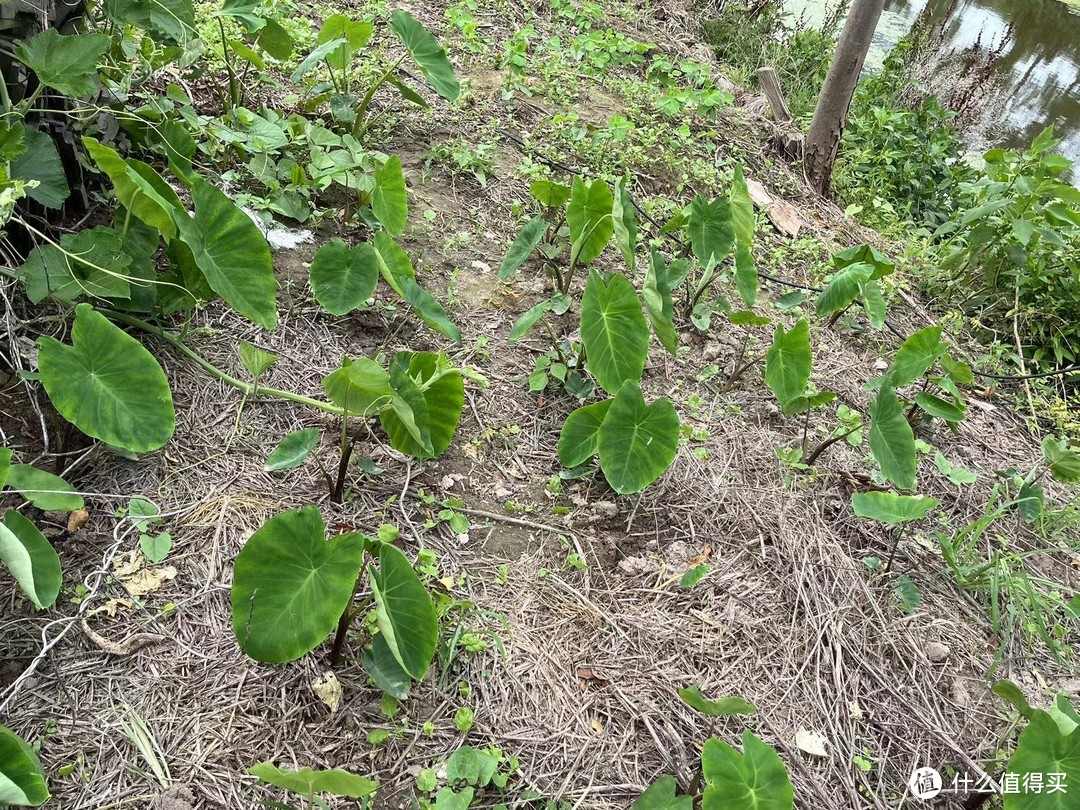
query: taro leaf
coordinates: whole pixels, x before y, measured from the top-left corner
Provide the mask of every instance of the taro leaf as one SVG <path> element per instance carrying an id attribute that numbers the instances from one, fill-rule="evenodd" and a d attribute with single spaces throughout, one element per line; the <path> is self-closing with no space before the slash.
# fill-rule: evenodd
<path id="1" fill-rule="evenodd" d="M 196 36 L 194 9 L 192 0 L 105 0 L 102 9 L 107 18 L 117 23 L 135 26 L 156 34 L 164 40 L 174 43 L 184 42 Z"/>
<path id="2" fill-rule="evenodd" d="M 35 180 L 39 183 L 36 187 L 25 189 L 28 196 L 45 207 L 55 209 L 60 207 L 70 194 L 65 171 L 54 142 L 50 136 L 35 129 L 24 128 L 20 123 L 19 128 L 24 130 L 22 134 L 24 149 L 10 161 L 9 174 L 11 179 Z"/>
<path id="3" fill-rule="evenodd" d="M 168 555 L 172 547 L 172 539 L 170 534 L 166 533 L 161 533 L 154 535 L 147 535 L 145 534 L 140 537 L 140 548 L 143 554 L 150 563 L 157 564 L 163 561 Z"/>
<path id="4" fill-rule="evenodd" d="M 816 305 L 816 310 L 819 315 L 829 315 L 844 310 L 858 298 L 864 285 L 870 280 L 874 272 L 874 266 L 864 263 L 858 263 L 847 266 L 835 273 L 824 291 L 819 295 Z"/>
<path id="5" fill-rule="evenodd" d="M 737 288 L 746 306 L 751 307 L 755 305 L 758 291 L 758 277 L 752 258 L 752 249 L 755 219 L 753 205 L 743 173 L 742 164 L 736 164 L 734 173 L 733 184 L 729 194 L 730 212 L 735 239 L 735 279 Z"/>
<path id="6" fill-rule="evenodd" d="M 0 447 L 0 489 L 4 488 L 11 467 L 12 453 L 10 449 Z"/>
<path id="7" fill-rule="evenodd" d="M 565 467 L 572 468 L 582 465 L 598 453 L 598 435 L 613 400 L 608 399 L 596 403 L 578 408 L 569 415 L 561 430 L 558 442 L 558 452 L 560 460 Z"/>
<path id="8" fill-rule="evenodd" d="M 19 492 L 25 500 L 43 511 L 73 511 L 84 507 L 83 499 L 70 484 L 60 477 L 38 469 L 28 464 L 13 464 L 8 468 L 6 485 Z"/>
<path id="9" fill-rule="evenodd" d="M 942 368 L 950 380 L 957 385 L 971 385 L 974 381 L 974 374 L 971 368 L 967 363 L 954 360 L 947 352 L 939 358 Z"/>
<path id="10" fill-rule="evenodd" d="M 408 452 L 416 458 L 424 458 L 431 457 L 432 451 L 427 403 L 422 392 L 412 377 L 408 373 L 405 363 L 392 362 L 390 368 L 390 383 L 392 390 L 392 396 L 388 407 L 381 410 L 379 414 L 385 430 L 387 423 L 386 416 L 393 416 L 396 422 L 390 422 L 396 430 L 392 433 L 387 431 L 392 445 L 401 452 Z"/>
<path id="11" fill-rule="evenodd" d="M 1076 777 L 1080 772 L 1080 726 L 1064 734 L 1052 715 L 1042 710 L 1034 710 L 1031 715 L 1028 725 L 1020 735 L 1016 749 L 1008 761 L 1006 773 L 1014 775 L 1017 784 L 1027 785 L 1029 774 L 1038 774 L 1045 779 L 1047 774 L 1065 774 L 1066 790 L 1072 790 Z M 1004 810 L 1074 810 L 1076 802 L 1065 791 L 1045 792 L 1005 793 L 1004 798 Z"/>
<path id="12" fill-rule="evenodd" d="M 759 316 L 752 311 L 745 310 L 730 313 L 727 317 L 729 322 L 734 325 L 739 325 L 755 327 L 769 324 L 772 319 L 766 316 Z"/>
<path id="13" fill-rule="evenodd" d="M 766 355 L 765 382 L 775 395 L 782 407 L 803 394 L 810 377 L 812 363 L 808 322 L 805 318 L 799 320 L 791 330 L 786 332 L 781 324 L 777 324 L 773 341 Z"/>
<path id="14" fill-rule="evenodd" d="M 0 724 L 0 805 L 25 806 L 41 806 L 50 796 L 42 767 L 32 748 L 18 736 Z"/>
<path id="15" fill-rule="evenodd" d="M 290 83 L 297 84 L 308 73 L 317 68 L 320 62 L 328 58 L 348 41 L 345 37 L 338 37 L 319 44 L 303 59 L 290 76 Z"/>
<path id="16" fill-rule="evenodd" d="M 935 455 L 935 464 L 942 473 L 954 484 L 959 486 L 964 485 L 973 484 L 978 478 L 977 474 L 963 468 L 953 466 L 945 456 L 938 450 Z"/>
<path id="17" fill-rule="evenodd" d="M 915 402 L 923 411 L 952 425 L 961 422 L 965 417 L 965 408 L 943 399 L 927 392 L 919 392 L 915 398 Z"/>
<path id="18" fill-rule="evenodd" d="M 389 285 L 409 304 L 429 327 L 460 344 L 462 338 L 460 330 L 447 316 L 441 304 L 415 281 L 415 272 L 406 252 L 385 232 L 380 231 L 375 234 L 373 244 L 380 272 Z"/>
<path id="19" fill-rule="evenodd" d="M 524 337 L 546 313 L 553 310 L 555 306 L 555 297 L 541 301 L 520 316 L 514 324 L 508 337 L 508 341 L 513 343 Z"/>
<path id="20" fill-rule="evenodd" d="M 570 261 L 572 265 L 587 265 L 596 259 L 607 245 L 614 231 L 612 215 L 614 200 L 611 190 L 604 180 L 597 179 L 588 184 L 575 176 L 573 183 L 572 195 L 566 211 L 566 217 L 572 247 Z"/>
<path id="21" fill-rule="evenodd" d="M 898 495 L 891 492 L 872 491 L 870 492 L 853 494 L 851 501 L 854 512 L 857 516 L 878 521 L 890 525 L 896 525 L 923 518 L 933 509 L 940 505 L 940 501 L 931 497 Z"/>
<path id="22" fill-rule="evenodd" d="M 757 710 L 755 706 L 742 698 L 737 696 L 728 696 L 718 700 L 707 699 L 696 685 L 692 685 L 678 690 L 679 697 L 688 706 L 706 715 L 713 716 L 727 716 L 741 714 L 756 714 Z"/>
<path id="23" fill-rule="evenodd" d="M 82 141 L 85 148 L 98 167 L 108 176 L 113 185 L 117 201 L 139 219 L 159 231 L 167 241 L 177 234 L 177 217 L 184 216 L 183 207 L 175 191 L 164 182 L 150 166 L 137 160 L 125 160 L 114 150 L 89 137 L 84 137 Z"/>
<path id="24" fill-rule="evenodd" d="M 754 306 L 757 300 L 758 284 L 758 275 L 753 260 L 750 248 L 742 244 L 737 244 L 735 248 L 735 276 L 736 286 L 742 299 L 746 306 Z"/>
<path id="25" fill-rule="evenodd" d="M 702 769 L 706 784 L 701 810 L 727 810 L 737 808 L 748 810 L 793 810 L 793 789 L 784 764 L 773 748 L 763 742 L 746 729 L 743 734 L 743 754 L 719 739 L 710 739 L 705 743 L 702 753 Z"/>
<path id="26" fill-rule="evenodd" d="M 127 299 L 132 291 L 126 275 L 131 258 L 124 250 L 121 236 L 111 228 L 100 226 L 61 236 L 59 248 L 53 244 L 45 243 L 31 251 L 23 265 L 16 270 L 16 275 L 24 281 L 26 296 L 36 304 L 48 296 L 60 301 L 72 301 L 84 295 L 123 299 Z"/>
<path id="27" fill-rule="evenodd" d="M 918 331 L 905 340 L 898 350 L 889 372 L 893 387 L 899 388 L 909 384 L 923 375 L 945 351 L 946 345 L 940 341 L 942 326 L 931 326 Z"/>
<path id="28" fill-rule="evenodd" d="M 606 284 L 599 272 L 592 270 L 587 281 L 582 301 L 580 329 L 588 369 L 605 390 L 614 395 L 626 380 L 635 381 L 640 379 L 646 362 L 649 339 L 649 329 L 634 287 L 626 277 L 614 274 Z"/>
<path id="29" fill-rule="evenodd" d="M 661 476 L 673 461 L 678 447 L 679 419 L 669 399 L 663 397 L 647 405 L 636 382 L 628 380 L 617 393 L 598 432 L 598 450 L 601 468 L 613 489 L 621 495 L 639 492 Z"/>
<path id="30" fill-rule="evenodd" d="M 361 799 L 373 794 L 378 786 L 378 782 L 341 769 L 315 770 L 307 767 L 294 771 L 280 769 L 268 761 L 253 765 L 247 772 L 269 784 L 295 794 L 306 797 L 313 794 L 328 793 L 336 796 Z"/>
<path id="31" fill-rule="evenodd" d="M 387 372 L 376 362 L 368 358 L 359 358 L 353 361 L 345 357 L 340 368 L 327 375 L 323 381 L 323 386 L 330 400 L 345 410 L 349 415 L 362 416 L 371 416 L 379 409 L 388 405 L 393 394 Z"/>
<path id="32" fill-rule="evenodd" d="M 877 282 L 870 280 L 862 285 L 863 306 L 871 326 L 876 329 L 882 329 L 885 325 L 887 313 L 887 305 Z"/>
<path id="33" fill-rule="evenodd" d="M 1053 477 L 1061 483 L 1080 483 L 1080 453 L 1071 449 L 1066 441 L 1059 440 L 1052 436 L 1047 436 L 1042 443 L 1042 449 L 1043 455 Z"/>
<path id="34" fill-rule="evenodd" d="M 565 204 L 571 197 L 571 188 L 561 184 L 545 180 L 532 182 L 529 189 L 532 196 L 543 205 L 554 208 L 558 208 Z"/>
<path id="35" fill-rule="evenodd" d="M 525 262 L 543 238 L 549 227 L 547 220 L 542 216 L 536 216 L 526 224 L 511 245 L 499 268 L 498 274 L 499 280 L 504 280 L 512 276 Z"/>
<path id="36" fill-rule="evenodd" d="M 617 180 L 613 197 L 612 214 L 612 222 L 615 240 L 631 273 L 636 272 L 635 255 L 638 237 L 637 225 L 632 201 L 626 189 L 626 180 L 625 175 Z"/>
<path id="37" fill-rule="evenodd" d="M 375 184 L 371 194 L 371 206 L 375 216 L 391 235 L 398 236 L 404 232 L 408 217 L 407 194 L 400 157 L 392 156 L 380 167 L 374 171 Z"/>
<path id="38" fill-rule="evenodd" d="M 801 414 L 830 403 L 836 399 L 836 393 L 827 391 L 806 395 L 800 395 L 790 400 L 782 405 L 782 411 L 787 418 L 798 414 Z"/>
<path id="39" fill-rule="evenodd" d="M 282 61 L 288 60 L 292 56 L 295 44 L 293 38 L 281 24 L 271 18 L 265 18 L 263 27 L 258 30 L 255 36 L 257 44 L 268 54 L 275 59 Z"/>
<path id="40" fill-rule="evenodd" d="M 893 591 L 900 600 L 905 612 L 912 613 L 916 610 L 921 602 L 921 594 L 913 581 L 907 574 L 900 574 L 896 582 L 893 587 Z"/>
<path id="41" fill-rule="evenodd" d="M 390 85 L 396 88 L 403 99 L 423 108 L 430 109 L 431 107 L 430 103 L 414 89 L 405 84 L 395 77 L 390 77 L 387 81 Z"/>
<path id="42" fill-rule="evenodd" d="M 425 29 L 419 21 L 406 11 L 398 9 L 393 12 L 390 23 L 391 28 L 408 50 L 428 81 L 439 95 L 450 102 L 456 100 L 460 93 L 460 85 L 443 48 L 435 37 Z"/>
<path id="43" fill-rule="evenodd" d="M 399 700 L 405 700 L 408 696 L 411 685 L 411 678 L 402 668 L 394 656 L 383 635 L 380 633 L 373 636 L 370 646 L 365 648 L 360 655 L 362 665 L 377 687 L 387 694 Z"/>
<path id="44" fill-rule="evenodd" d="M 869 438 L 872 454 L 886 477 L 902 489 L 914 489 L 916 485 L 916 471 L 917 461 L 914 434 L 904 415 L 901 404 L 892 386 L 885 383 L 871 404 L 869 410 L 871 420 Z"/>
<path id="45" fill-rule="evenodd" d="M 670 774 L 657 780 L 638 797 L 631 806 L 631 810 L 693 810 L 693 796 L 676 796 L 677 786 L 675 778 Z"/>
<path id="46" fill-rule="evenodd" d="M 336 71 L 345 71 L 348 67 L 353 55 L 370 41 L 374 28 L 373 23 L 369 21 L 354 21 L 343 14 L 333 14 L 325 19 L 316 40 L 320 44 L 340 38 L 345 40 L 338 50 L 326 56 L 326 63 Z"/>
<path id="47" fill-rule="evenodd" d="M 319 645 L 335 628 L 341 615 L 350 603 L 362 560 L 366 539 L 358 533 L 341 534 L 327 541 L 322 518 L 316 506 L 284 511 L 271 518 L 250 537 L 236 558 L 231 596 L 233 630 L 240 646 L 253 659 L 267 663 L 281 663 L 299 658 Z"/>
<path id="48" fill-rule="evenodd" d="M 1008 680 L 999 680 L 992 685 L 991 690 L 993 693 L 1004 699 L 1014 706 L 1023 718 L 1029 719 L 1034 711 L 1022 690 L 1014 683 Z"/>
<path id="49" fill-rule="evenodd" d="M 380 410 L 380 420 L 395 449 L 418 458 L 436 457 L 444 453 L 449 446 L 459 423 L 464 403 L 464 380 L 459 372 L 453 371 L 441 377 L 420 394 L 427 411 L 427 431 L 430 437 L 430 451 L 417 442 L 407 429 L 395 411 Z M 408 375 L 425 383 L 448 361 L 436 354 L 424 352 L 413 353 L 401 352 L 394 358 L 394 365 L 404 368 L 407 363 Z"/>
<path id="50" fill-rule="evenodd" d="M 674 325 L 674 310 L 669 270 L 662 256 L 653 250 L 642 288 L 642 296 L 644 300 L 646 313 L 654 334 L 663 346 L 674 356 L 678 348 L 678 338 Z"/>
<path id="51" fill-rule="evenodd" d="M 221 191 L 207 181 L 199 180 L 191 187 L 196 212 L 193 219 L 183 212 L 176 212 L 176 222 L 181 240 L 190 248 L 194 262 L 212 289 L 240 314 L 269 330 L 276 328 L 277 319 L 275 307 L 276 291 L 273 263 L 269 247 L 257 225 Z"/>
<path id="52" fill-rule="evenodd" d="M 278 360 L 279 356 L 263 350 L 255 346 L 246 340 L 242 340 L 238 348 L 238 353 L 242 364 L 254 379 L 259 379 Z"/>
<path id="53" fill-rule="evenodd" d="M 59 592 L 62 579 L 60 559 L 52 546 L 32 523 L 15 510 L 7 510 L 0 528 L 0 558 L 22 590 L 38 609 L 48 608 L 54 603 Z"/>
<path id="54" fill-rule="evenodd" d="M 876 280 L 892 273 L 895 267 L 894 263 L 886 256 L 868 244 L 863 244 L 835 253 L 832 258 L 833 265 L 838 269 L 842 269 L 851 265 L 862 263 L 871 265 L 874 269 L 870 280 Z"/>
<path id="55" fill-rule="evenodd" d="M 420 681 L 427 672 L 434 655 L 438 633 L 438 623 L 432 599 L 403 552 L 388 543 L 379 548 L 379 568 L 370 567 L 370 579 L 379 629 L 394 657 L 405 671 L 415 680 Z"/>
<path id="56" fill-rule="evenodd" d="M 267 459 L 264 465 L 264 471 L 277 471 L 296 468 L 302 465 L 319 444 L 320 436 L 318 429 L 310 428 L 292 432 L 285 436 L 278 444 Z"/>
<path id="57" fill-rule="evenodd" d="M 342 316 L 358 308 L 370 298 L 375 289 L 379 276 L 378 260 L 373 247 L 367 243 L 362 243 L 350 248 L 343 240 L 336 238 L 323 244 L 313 256 L 310 271 L 310 281 L 314 297 L 326 311 L 334 315 Z"/>
<path id="58" fill-rule="evenodd" d="M 78 304 L 71 334 L 72 345 L 66 345 L 47 335 L 38 339 L 41 380 L 54 406 L 61 415 L 89 436 L 135 453 L 155 450 L 163 446 L 174 433 L 175 415 L 169 384 L 159 363 L 137 340 L 126 334 L 87 304 Z"/>
<path id="59" fill-rule="evenodd" d="M 48 28 L 15 46 L 15 55 L 34 72 L 41 83 L 67 96 L 80 98 L 92 95 L 98 88 L 96 77 L 98 63 L 111 44 L 110 36 L 103 34 L 60 35 L 54 28 Z"/>
<path id="60" fill-rule="evenodd" d="M 710 203 L 704 196 L 698 194 L 691 203 L 688 224 L 688 231 L 693 252 L 699 263 L 704 267 L 709 268 L 721 262 L 730 254 L 735 238 L 734 226 L 729 199 L 720 197 Z"/>

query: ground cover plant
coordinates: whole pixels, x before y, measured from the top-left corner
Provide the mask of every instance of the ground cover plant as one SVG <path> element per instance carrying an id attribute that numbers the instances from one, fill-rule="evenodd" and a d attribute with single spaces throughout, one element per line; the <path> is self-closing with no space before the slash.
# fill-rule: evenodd
<path id="1" fill-rule="evenodd" d="M 1079 778 L 1070 682 L 1077 664 L 1080 453 L 1059 424 L 1030 427 L 977 383 L 989 360 L 955 314 L 923 309 L 909 291 L 929 250 L 960 251 L 975 265 L 1021 236 L 1014 221 L 1038 215 L 1027 245 L 1049 267 L 1063 255 L 1040 241 L 1071 240 L 1048 141 L 986 167 L 1009 200 L 907 252 L 804 193 L 714 64 L 626 4 L 559 1 L 543 7 L 461 1 L 411 11 L 375 4 L 302 10 L 288 3 L 109 7 L 85 29 L 32 35 L 16 51 L 45 84 L 29 102 L 6 99 L 5 248 L 0 474 L 6 510 L 0 528 L 1 657 L 0 804 L 88 807 L 127 802 L 182 809 L 225 806 L 614 807 L 866 807 L 906 801 L 912 761 L 1006 785 L 1044 772 Z M 63 97 L 78 136 L 67 141 L 98 180 L 85 219 L 47 217 L 75 187 L 34 103 Z M 788 236 L 763 193 L 793 199 L 805 235 Z M 1005 807 L 1056 807 L 1055 794 L 1018 791 Z M 828 49 L 789 40 L 791 56 Z M 916 207 L 938 202 L 896 187 Z"/>

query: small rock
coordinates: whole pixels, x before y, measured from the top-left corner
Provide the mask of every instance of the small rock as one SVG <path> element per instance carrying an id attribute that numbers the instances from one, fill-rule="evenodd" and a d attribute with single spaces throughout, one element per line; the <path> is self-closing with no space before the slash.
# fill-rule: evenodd
<path id="1" fill-rule="evenodd" d="M 934 641 L 926 644 L 924 649 L 929 660 L 933 663 L 941 663 L 947 660 L 950 654 L 950 648 L 944 643 Z"/>
<path id="2" fill-rule="evenodd" d="M 723 351 L 721 343 L 715 340 L 710 340 L 705 345 L 703 349 L 702 356 L 703 360 L 707 361 L 716 359 L 720 357 Z"/>
<path id="3" fill-rule="evenodd" d="M 653 570 L 653 567 L 646 558 L 638 556 L 623 558 L 617 564 L 618 570 L 628 576 L 636 576 L 649 573 Z"/>
<path id="4" fill-rule="evenodd" d="M 618 514 L 618 507 L 614 502 L 608 501 L 597 501 L 592 504 L 593 511 L 597 516 L 604 517 L 613 517 Z"/>

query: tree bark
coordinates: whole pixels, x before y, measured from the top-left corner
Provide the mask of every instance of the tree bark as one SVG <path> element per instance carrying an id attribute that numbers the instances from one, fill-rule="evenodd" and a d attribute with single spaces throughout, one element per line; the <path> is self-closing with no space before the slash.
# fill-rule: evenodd
<path id="1" fill-rule="evenodd" d="M 828 194 L 834 164 L 855 89 L 875 30 L 883 10 L 885 0 L 854 0 L 837 45 L 836 51 L 816 106 L 814 116 L 805 141 L 804 166 L 807 178 L 817 192 L 823 195 Z"/>

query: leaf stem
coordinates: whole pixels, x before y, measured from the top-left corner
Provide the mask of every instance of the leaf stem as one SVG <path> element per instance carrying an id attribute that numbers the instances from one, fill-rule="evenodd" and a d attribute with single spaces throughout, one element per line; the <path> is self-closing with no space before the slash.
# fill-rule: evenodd
<path id="1" fill-rule="evenodd" d="M 819 456 L 828 448 L 864 427 L 863 422 L 858 425 L 841 434 L 829 438 L 817 446 L 802 462 L 808 466 L 812 466 Z"/>

